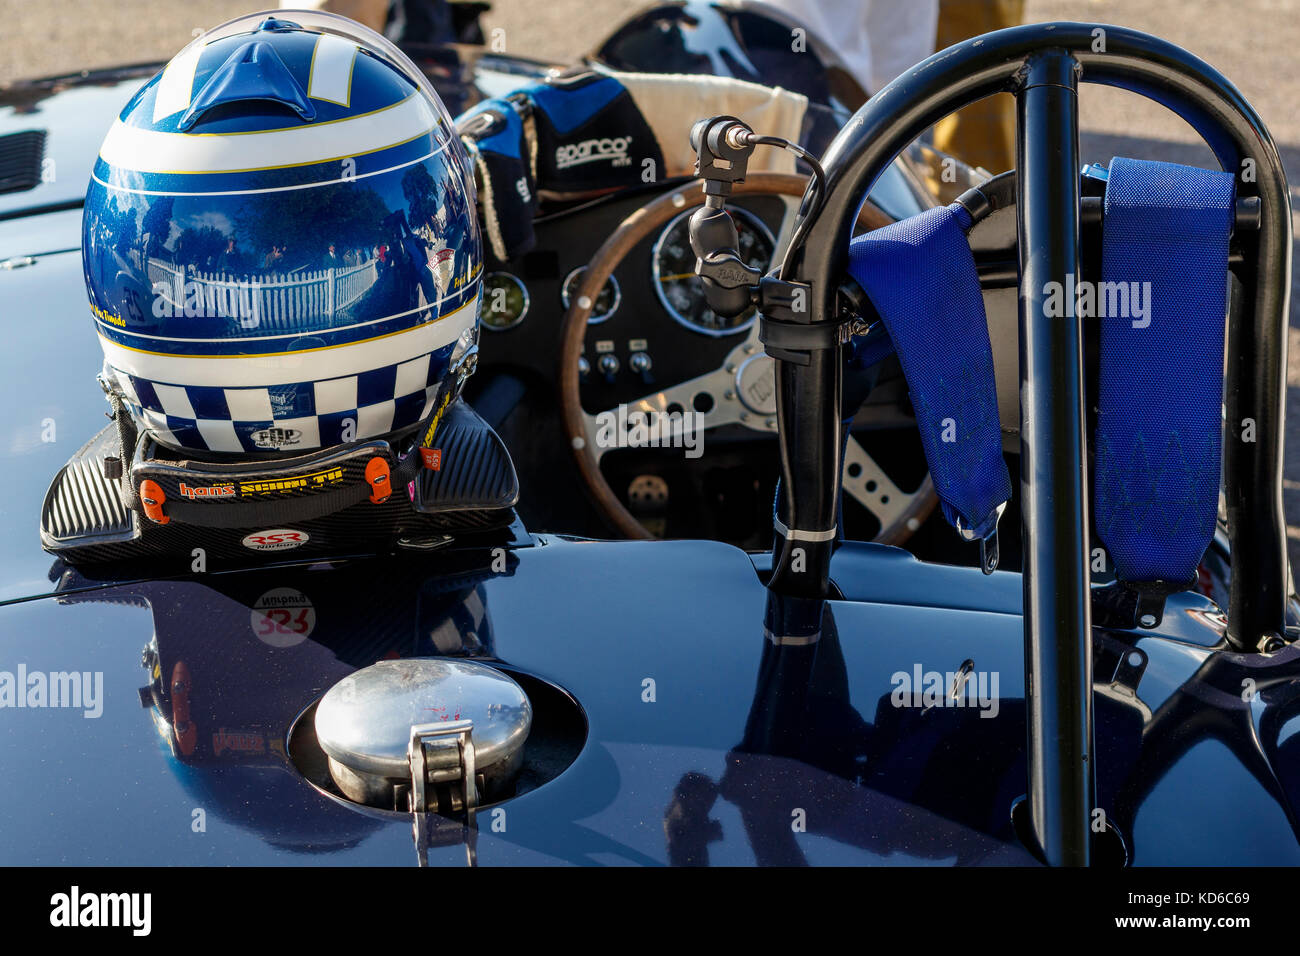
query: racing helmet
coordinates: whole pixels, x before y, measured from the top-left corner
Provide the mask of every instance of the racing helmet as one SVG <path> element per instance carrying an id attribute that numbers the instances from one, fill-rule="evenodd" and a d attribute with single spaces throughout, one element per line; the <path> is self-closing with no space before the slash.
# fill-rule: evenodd
<path id="1" fill-rule="evenodd" d="M 191 459 L 286 458 L 363 440 L 412 432 L 454 398 L 476 352 L 482 260 L 473 175 L 451 119 L 423 73 L 389 41 L 359 23 L 322 11 L 276 11 L 237 18 L 194 39 L 127 103 L 104 140 L 92 172 L 83 216 L 83 265 L 93 319 L 105 356 L 101 384 L 158 444 Z"/>

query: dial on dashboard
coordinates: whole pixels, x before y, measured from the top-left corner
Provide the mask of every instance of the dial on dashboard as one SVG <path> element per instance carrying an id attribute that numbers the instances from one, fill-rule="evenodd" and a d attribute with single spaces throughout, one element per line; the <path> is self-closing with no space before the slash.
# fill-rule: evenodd
<path id="1" fill-rule="evenodd" d="M 695 272 L 695 256 L 689 240 L 690 211 L 684 211 L 665 226 L 654 244 L 651 257 L 651 283 L 661 304 L 676 322 L 693 332 L 716 337 L 744 331 L 752 325 L 757 311 L 752 307 L 736 316 L 728 318 L 717 315 L 707 304 L 700 279 Z M 493 331 L 505 331 L 520 325 L 529 312 L 532 298 L 523 280 L 510 272 L 496 271 L 485 275 L 481 317 L 484 327 Z M 740 258 L 751 268 L 766 272 L 774 256 L 775 242 L 770 231 L 758 217 L 740 206 L 731 210 L 737 229 Z M 622 303 L 622 291 L 616 277 L 610 276 L 591 307 L 588 325 L 599 325 L 615 314 Z M 561 286 L 560 295 L 563 308 L 568 309 L 585 273 L 585 265 L 567 273 Z"/>
<path id="2" fill-rule="evenodd" d="M 484 277 L 483 298 L 480 312 L 482 324 L 490 330 L 501 331 L 515 327 L 525 318 L 530 305 L 530 297 L 524 284 L 518 277 L 506 272 L 491 272 Z"/>
<path id="3" fill-rule="evenodd" d="M 588 325 L 594 325 L 605 321 L 617 310 L 621 301 L 621 290 L 616 278 L 611 275 L 597 296 L 588 319 Z M 579 287 L 587 267 L 583 266 L 572 270 L 565 279 L 561 289 L 562 304 L 565 310 L 570 307 L 573 295 Z"/>
<path id="4" fill-rule="evenodd" d="M 707 304 L 702 283 L 695 271 L 696 258 L 689 239 L 689 223 L 692 210 L 687 210 L 669 222 L 655 243 L 652 258 L 652 271 L 655 291 L 664 307 L 677 322 L 694 331 L 714 336 L 726 335 L 747 329 L 754 320 L 757 310 L 753 307 L 731 318 L 718 316 Z M 775 243 L 770 231 L 757 217 L 742 208 L 733 206 L 730 210 L 736 225 L 739 241 L 739 257 L 750 267 L 766 273 L 774 254 Z"/>

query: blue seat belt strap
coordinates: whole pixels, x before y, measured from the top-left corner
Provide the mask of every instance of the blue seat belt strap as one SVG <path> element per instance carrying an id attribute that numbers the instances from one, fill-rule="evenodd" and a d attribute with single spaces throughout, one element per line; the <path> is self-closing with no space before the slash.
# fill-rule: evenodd
<path id="1" fill-rule="evenodd" d="M 1095 519 L 1097 532 L 1115 566 L 1118 579 L 1139 592 L 1168 593 L 1189 587 L 1214 532 L 1220 480 L 1224 343 L 1228 288 L 1228 245 L 1234 218 L 1234 182 L 1232 174 L 1165 163 L 1116 158 L 1110 164 L 1104 204 L 1102 279 L 1093 305 L 1100 324 L 1100 361 L 1095 473 Z"/>
<path id="2" fill-rule="evenodd" d="M 966 538 L 983 544 L 982 566 L 987 574 L 997 565 L 996 533 L 998 520 L 1013 488 L 1003 455 L 992 354 L 978 274 L 965 232 L 972 220 L 961 204 L 935 208 L 853 239 L 850 248 L 849 272 L 865 291 L 882 318 L 906 378 L 927 463 L 946 519 Z"/>

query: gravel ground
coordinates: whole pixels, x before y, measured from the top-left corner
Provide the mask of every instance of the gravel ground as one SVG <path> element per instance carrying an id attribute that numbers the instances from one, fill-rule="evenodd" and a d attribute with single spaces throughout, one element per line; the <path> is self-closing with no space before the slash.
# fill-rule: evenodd
<path id="1" fill-rule="evenodd" d="M 1028 21 L 1070 19 L 1119 24 L 1157 34 L 1201 56 L 1235 81 L 1271 128 L 1281 148 L 1293 184 L 1300 183 L 1300 112 L 1295 107 L 1297 88 L 1296 50 L 1300 47 L 1300 0 L 1237 0 L 1231 3 L 1195 0 L 1027 0 Z M 268 5 L 268 0 L 83 0 L 0 0 L 0 82 L 91 67 L 166 58 L 181 47 L 194 32 Z M 1189 127 L 1165 109 L 1120 91 L 1089 86 L 1082 105 L 1083 150 L 1087 158 L 1104 160 L 1116 154 L 1208 165 L 1210 155 Z M 484 25 L 503 28 L 507 51 L 562 61 L 587 51 L 626 15 L 646 5 L 639 0 L 497 0 Z M 1300 294 L 1293 282 L 1288 404 L 1287 480 L 1285 485 L 1292 567 L 1300 570 Z M 1292 187 L 1293 222 L 1300 199 L 1300 188 Z"/>

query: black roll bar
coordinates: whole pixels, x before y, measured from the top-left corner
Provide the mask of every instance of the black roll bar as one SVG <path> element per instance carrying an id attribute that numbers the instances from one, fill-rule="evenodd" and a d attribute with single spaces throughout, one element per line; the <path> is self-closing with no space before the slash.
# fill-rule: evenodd
<path id="1" fill-rule="evenodd" d="M 1209 65 L 1167 41 L 1117 26 L 1065 22 L 1021 26 L 973 38 L 936 53 L 888 84 L 855 113 L 822 157 L 827 183 L 820 203 L 805 201 L 780 278 L 809 287 L 808 325 L 839 323 L 836 289 L 847 272 L 849 239 L 860 205 L 882 172 L 910 142 L 947 114 L 1000 91 L 1017 95 L 1022 455 L 1022 527 L 1026 556 L 1024 582 L 1031 819 L 1039 847 L 1052 864 L 1086 864 L 1089 859 L 1088 818 L 1092 803 L 1091 645 L 1087 562 L 1088 509 L 1080 329 L 1076 320 L 1046 322 L 1034 289 L 1078 266 L 1079 217 L 1076 84 L 1080 81 L 1120 87 L 1157 101 L 1182 117 L 1204 137 L 1223 169 L 1235 173 L 1239 198 L 1259 201 L 1259 228 L 1239 237 L 1254 274 L 1245 276 L 1242 320 L 1228 327 L 1224 488 L 1232 562 L 1227 639 L 1237 650 L 1254 650 L 1283 633 L 1289 585 L 1281 491 L 1287 332 L 1292 243 L 1288 187 L 1277 148 L 1260 118 L 1233 85 Z M 783 593 L 810 595 L 826 582 L 831 546 L 818 538 L 832 523 L 841 465 L 838 434 L 839 362 L 825 349 L 805 365 L 776 361 L 783 486 L 779 517 L 793 535 L 779 535 L 770 587 Z"/>

